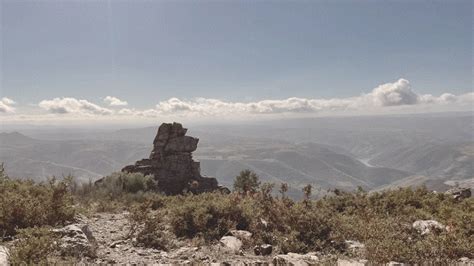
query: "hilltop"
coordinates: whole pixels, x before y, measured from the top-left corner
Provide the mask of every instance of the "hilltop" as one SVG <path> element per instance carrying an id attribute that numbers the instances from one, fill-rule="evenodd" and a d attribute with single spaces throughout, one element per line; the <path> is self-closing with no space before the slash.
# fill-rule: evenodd
<path id="1" fill-rule="evenodd" d="M 233 161 L 246 161 L 246 166 L 259 165 L 260 172 L 281 171 L 285 168 L 300 172 L 301 200 L 295 200 L 290 196 L 295 191 L 285 179 L 275 178 L 272 183 L 263 181 L 257 172 L 247 169 L 232 178 L 231 190 L 218 186 L 218 179 L 201 176 L 199 163 L 193 160 L 199 139 L 187 135 L 187 130 L 177 123 L 163 123 L 156 134 L 150 156 L 96 181 L 82 182 L 71 176 L 39 183 L 22 179 L 12 179 L 0 168 L 0 233 L 3 242 L 0 246 L 0 264 L 39 263 L 149 264 L 156 263 L 188 264 L 193 263 L 304 265 L 322 264 L 355 265 L 409 263 L 473 263 L 474 237 L 472 225 L 474 221 L 474 201 L 470 189 L 459 185 L 443 193 L 428 190 L 423 184 L 444 185 L 444 181 L 420 176 L 411 176 L 406 172 L 375 166 L 355 160 L 340 149 L 331 150 L 329 146 L 310 143 L 289 144 L 283 140 L 271 147 L 240 147 L 246 157 Z M 13 141 L 3 145 L 36 145 L 37 141 L 17 133 L 1 135 Z M 324 174 L 330 178 L 310 177 L 297 169 L 309 169 Z M 258 156 L 265 159 L 257 162 L 249 156 Z M 323 197 L 320 188 L 336 187 L 325 191 Z M 225 149 L 215 153 L 224 158 Z M 358 189 L 348 192 L 339 188 L 351 190 L 355 185 Z M 465 156 L 469 155 L 470 149 L 465 148 Z M 238 145 L 230 140 L 226 145 Z M 406 186 L 422 186 L 417 188 L 403 188 Z M 461 185 L 469 185 L 469 178 Z M 368 191 L 379 186 L 379 191 Z"/>

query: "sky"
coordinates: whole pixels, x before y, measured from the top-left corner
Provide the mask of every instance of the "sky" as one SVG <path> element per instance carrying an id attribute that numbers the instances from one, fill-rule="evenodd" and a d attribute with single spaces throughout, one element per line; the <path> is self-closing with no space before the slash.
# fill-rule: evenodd
<path id="1" fill-rule="evenodd" d="M 157 1 L 34 1 L 0 0 L 0 119 L 5 121 L 66 120 L 156 119 L 174 117 L 198 118 L 229 117 L 237 118 L 294 115 L 420 112 L 474 110 L 473 77 L 472 1 L 371 1 Z"/>

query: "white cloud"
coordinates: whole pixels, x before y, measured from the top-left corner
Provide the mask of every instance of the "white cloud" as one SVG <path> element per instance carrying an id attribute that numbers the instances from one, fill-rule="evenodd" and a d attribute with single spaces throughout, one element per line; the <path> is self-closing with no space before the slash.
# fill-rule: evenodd
<path id="1" fill-rule="evenodd" d="M 245 103 L 241 102 L 228 102 L 216 99 L 198 98 L 194 100 L 188 101 L 175 98 L 160 102 L 156 107 L 156 112 L 163 115 L 174 114 L 191 113 L 203 115 L 216 115 L 239 114 L 260 114 L 293 113 L 308 113 L 317 112 L 323 110 L 338 110 L 347 109 L 353 103 L 349 100 L 345 99 L 310 99 L 293 97 L 288 99 L 278 100 L 265 100 Z"/>
<path id="2" fill-rule="evenodd" d="M 64 97 L 66 98 L 55 98 L 51 100 L 45 100 L 41 101 L 38 105 L 42 108 L 46 110 L 51 113 L 58 114 L 75 114 L 98 115 L 110 115 L 114 112 L 109 109 L 101 107 L 86 100 L 77 100 L 79 99 Z"/>
<path id="3" fill-rule="evenodd" d="M 409 81 L 404 79 L 400 79 L 392 83 L 383 84 L 375 88 L 369 93 L 356 97 L 327 99 L 291 98 L 279 100 L 264 100 L 252 102 L 231 102 L 215 99 L 199 98 L 192 100 L 183 100 L 176 98 L 171 98 L 156 105 L 155 109 L 147 111 L 148 115 L 161 115 L 184 114 L 212 116 L 235 114 L 240 115 L 249 114 L 309 113 L 354 110 L 357 111 L 379 110 L 387 107 L 429 105 L 442 105 L 468 103 L 474 103 L 474 93 L 470 93 L 458 96 L 448 93 L 444 93 L 438 97 L 430 95 L 424 95 L 418 94 L 412 90 Z"/>
<path id="4" fill-rule="evenodd" d="M 371 97 L 375 104 L 381 106 L 390 106 L 409 105 L 413 105 L 418 103 L 419 95 L 412 91 L 409 81 L 404 79 L 400 79 L 393 83 L 389 83 L 383 84 L 374 89 L 368 96 Z"/>
<path id="5" fill-rule="evenodd" d="M 208 98 L 180 99 L 175 97 L 161 101 L 154 108 L 146 109 L 124 108 L 110 109 L 97 105 L 86 100 L 80 100 L 73 98 L 57 98 L 42 101 L 37 105 L 51 113 L 53 117 L 59 117 L 53 114 L 74 114 L 79 119 L 83 116 L 90 116 L 103 117 L 103 119 L 129 119 L 133 121 L 143 119 L 176 119 L 193 119 L 222 117 L 226 119 L 230 118 L 242 119 L 262 117 L 303 116 L 319 113 L 326 115 L 339 114 L 370 114 L 443 111 L 459 111 L 474 110 L 474 92 L 458 95 L 444 93 L 438 96 L 427 94 L 419 94 L 414 91 L 408 80 L 400 79 L 393 82 L 380 85 L 369 92 L 355 97 L 325 99 L 292 97 L 285 99 L 266 99 L 258 101 L 244 102 L 239 102 Z M 12 112 L 14 102 L 4 97 L 0 102 L 0 112 Z M 108 95 L 103 101 L 112 106 L 126 105 L 126 101 Z"/>
<path id="6" fill-rule="evenodd" d="M 13 113 L 15 112 L 15 108 L 11 105 L 15 105 L 16 104 L 15 101 L 12 100 L 6 97 L 4 97 L 0 99 L 0 113 Z"/>
<path id="7" fill-rule="evenodd" d="M 106 96 L 103 101 L 110 106 L 127 106 L 128 104 L 128 102 L 126 101 L 124 101 L 116 97 L 110 96 Z"/>

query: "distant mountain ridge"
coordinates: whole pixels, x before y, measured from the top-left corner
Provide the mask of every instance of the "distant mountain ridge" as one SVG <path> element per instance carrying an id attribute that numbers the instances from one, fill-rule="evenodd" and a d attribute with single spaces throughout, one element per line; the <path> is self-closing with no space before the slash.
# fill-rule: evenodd
<path id="1" fill-rule="evenodd" d="M 308 183 L 321 190 L 336 188 L 351 190 L 361 186 L 367 190 L 424 184 L 436 188 L 447 182 L 460 182 L 474 178 L 474 126 L 471 117 L 464 115 L 460 117 L 425 117 L 381 118 L 377 119 L 361 118 L 307 119 L 303 124 L 300 119 L 284 123 L 280 121 L 249 125 L 191 126 L 189 133 L 201 139 L 194 156 L 201 162 L 202 174 L 217 177 L 220 183 L 231 186 L 234 178 L 241 170 L 248 168 L 258 173 L 264 181 L 288 183 L 295 193 Z M 83 180 L 95 179 L 108 174 L 147 156 L 150 152 L 157 127 L 142 128 L 111 131 L 88 132 L 80 138 L 72 140 L 53 140 L 53 136 L 46 140 L 29 137 L 17 132 L 0 133 L 0 161 L 5 162 L 7 171 L 11 176 L 41 179 L 53 175 L 59 176 L 72 174 Z M 46 136 L 43 129 L 40 136 Z M 51 136 L 59 135 L 52 131 Z"/>

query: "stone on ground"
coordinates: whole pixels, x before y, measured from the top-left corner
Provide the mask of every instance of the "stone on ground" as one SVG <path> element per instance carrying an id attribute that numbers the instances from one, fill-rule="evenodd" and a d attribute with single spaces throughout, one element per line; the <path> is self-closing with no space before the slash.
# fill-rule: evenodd
<path id="1" fill-rule="evenodd" d="M 444 193 L 447 195 L 451 195 L 454 199 L 459 200 L 472 197 L 471 196 L 471 189 L 469 188 L 456 187 L 451 189 L 450 189 Z"/>
<path id="2" fill-rule="evenodd" d="M 0 246 L 0 265 L 9 265 L 9 250 L 8 248 L 4 246 Z"/>
<path id="3" fill-rule="evenodd" d="M 412 227 L 416 230 L 422 235 L 425 235 L 430 233 L 434 231 L 434 230 L 438 230 L 441 231 L 445 229 L 445 226 L 442 224 L 434 220 L 418 220 L 413 223 Z"/>
<path id="4" fill-rule="evenodd" d="M 59 229 L 53 229 L 52 231 L 59 234 L 61 236 L 60 243 L 61 251 L 62 255 L 79 257 L 84 256 L 94 257 L 95 253 L 96 245 L 95 240 L 87 224 L 72 224 Z"/>
<path id="5" fill-rule="evenodd" d="M 285 255 L 278 255 L 273 258 L 273 264 L 276 265 L 286 265 L 303 266 L 314 265 L 318 263 L 319 259 L 316 255 L 312 253 L 304 254 L 305 255 L 294 253 L 289 253 Z"/>
<path id="6" fill-rule="evenodd" d="M 236 254 L 240 252 L 242 245 L 242 241 L 237 238 L 233 236 L 225 236 L 220 239 L 220 244 L 230 251 L 231 251 Z"/>
<path id="7" fill-rule="evenodd" d="M 364 260 L 346 259 L 338 259 L 337 261 L 337 265 L 340 266 L 362 266 L 369 265 L 368 260 Z"/>

